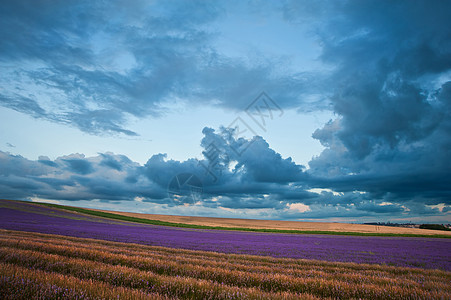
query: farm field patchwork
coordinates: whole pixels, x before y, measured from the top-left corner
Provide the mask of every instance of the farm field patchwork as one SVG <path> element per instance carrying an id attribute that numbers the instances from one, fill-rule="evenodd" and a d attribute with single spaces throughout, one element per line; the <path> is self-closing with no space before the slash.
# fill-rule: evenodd
<path id="1" fill-rule="evenodd" d="M 119 242 L 124 242 L 186 249 L 240 254 L 263 255 L 277 257 L 312 259 L 347 262 L 384 264 L 396 266 L 435 268 L 451 271 L 451 239 L 423 238 L 348 236 L 324 235 L 306 235 L 213 230 L 205 230 L 138 224 L 84 215 L 58 209 L 30 204 L 25 202 L 17 202 L 3 201 L 0 211 L 0 228 L 63 235 L 86 238 L 93 238 Z"/>
<path id="2" fill-rule="evenodd" d="M 399 299 L 420 298 L 446 299 L 451 297 L 451 239 L 434 238 L 347 236 L 290 234 L 191 229 L 141 224 L 101 218 L 23 202 L 0 201 L 0 248 L 1 290 L 7 295 L 27 291 L 31 294 L 63 297 L 77 295 L 81 298 L 168 298 L 230 299 L 253 298 L 257 299 L 274 298 L 314 298 L 318 297 Z M 104 296 L 98 290 L 106 290 Z"/>
<path id="3" fill-rule="evenodd" d="M 124 212 L 120 211 L 94 210 L 116 215 L 134 218 L 153 220 L 164 222 L 180 223 L 184 224 L 205 226 L 218 227 L 226 227 L 262 230 L 308 231 L 321 232 L 341 233 L 345 232 L 358 234 L 405 235 L 421 235 L 425 236 L 442 235 L 451 237 L 451 231 L 438 231 L 423 229 L 373 225 L 342 223 L 320 222 L 308 222 L 286 221 L 266 220 L 244 219 L 225 218 L 203 217 L 168 215 L 149 214 Z"/>

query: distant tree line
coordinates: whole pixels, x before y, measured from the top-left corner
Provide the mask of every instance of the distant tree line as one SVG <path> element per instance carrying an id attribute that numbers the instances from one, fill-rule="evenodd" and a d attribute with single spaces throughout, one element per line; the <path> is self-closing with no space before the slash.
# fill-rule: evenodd
<path id="1" fill-rule="evenodd" d="M 410 223 L 401 223 L 381 222 L 369 222 L 363 224 L 368 225 L 386 226 L 395 227 L 403 227 L 416 228 L 425 229 L 436 230 L 451 231 L 450 226 L 449 224 L 445 225 L 441 224 L 421 224 L 421 225 Z"/>
<path id="2" fill-rule="evenodd" d="M 445 226 L 441 224 L 421 224 L 419 228 L 421 229 L 425 229 L 438 230 L 451 231 L 451 229 L 450 229 Z"/>

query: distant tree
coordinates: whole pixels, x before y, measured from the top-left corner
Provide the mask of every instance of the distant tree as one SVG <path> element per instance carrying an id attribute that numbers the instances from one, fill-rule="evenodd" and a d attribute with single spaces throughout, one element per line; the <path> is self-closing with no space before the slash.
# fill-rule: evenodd
<path id="1" fill-rule="evenodd" d="M 439 224 L 423 224 L 419 226 L 420 229 L 424 229 L 437 230 L 451 231 L 451 229 L 448 228 L 443 225 Z"/>

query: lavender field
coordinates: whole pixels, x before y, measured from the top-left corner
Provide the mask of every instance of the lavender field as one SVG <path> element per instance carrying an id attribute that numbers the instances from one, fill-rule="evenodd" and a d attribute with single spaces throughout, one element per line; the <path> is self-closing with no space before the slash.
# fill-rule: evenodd
<path id="1" fill-rule="evenodd" d="M 309 235 L 209 230 L 190 229 L 140 224 L 104 219 L 21 202 L 2 201 L 0 208 L 0 228 L 4 229 L 36 232 L 105 240 L 184 249 L 210 251 L 226 253 L 258 255 L 277 257 L 313 259 L 331 261 L 382 264 L 395 266 L 416 267 L 451 271 L 451 239 L 398 237 L 339 236 L 329 235 Z"/>
<path id="2" fill-rule="evenodd" d="M 0 200 L 0 298 L 14 299 L 23 297 L 54 299 L 68 298 L 91 299 L 165 299 L 169 298 L 192 299 L 306 299 L 329 298 L 406 299 L 446 299 L 451 297 L 451 239 L 426 238 L 347 236 L 264 233 L 213 230 L 202 230 L 139 224 L 106 219 L 27 203 Z"/>

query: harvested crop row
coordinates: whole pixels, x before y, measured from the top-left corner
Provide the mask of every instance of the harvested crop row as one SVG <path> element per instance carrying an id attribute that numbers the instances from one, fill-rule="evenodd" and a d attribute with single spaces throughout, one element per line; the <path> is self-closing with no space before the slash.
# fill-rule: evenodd
<path id="1" fill-rule="evenodd" d="M 113 286 L 103 282 L 92 280 L 83 280 L 70 276 L 38 270 L 34 270 L 11 264 L 0 263 L 0 294 L 3 299 L 100 299 L 123 299 L 127 298 L 140 299 L 170 299 L 167 297 L 143 292 L 143 291 Z"/>
<path id="2" fill-rule="evenodd" d="M 76 257 L 85 264 L 100 261 L 105 265 L 112 267 L 119 264 L 141 274 L 151 273 L 167 278 L 186 278 L 199 282 L 207 282 L 215 284 L 224 283 L 223 287 L 240 289 L 253 288 L 265 291 L 275 297 L 278 291 L 302 292 L 323 297 L 334 297 L 387 298 L 408 299 L 412 295 L 427 298 L 448 298 L 451 293 L 449 286 L 451 276 L 449 272 L 417 269 L 400 268 L 387 267 L 391 272 L 381 272 L 378 267 L 374 271 L 368 270 L 355 271 L 354 264 L 335 264 L 316 261 L 316 267 L 321 269 L 321 264 L 331 265 L 332 269 L 310 272 L 315 269 L 315 264 L 307 264 L 308 269 L 304 269 L 302 264 L 295 265 L 292 259 L 278 259 L 273 263 L 274 273 L 267 273 L 267 266 L 261 267 L 256 256 L 236 255 L 229 270 L 222 260 L 221 267 L 215 267 L 203 265 L 194 265 L 197 260 L 193 258 L 197 251 L 188 252 L 191 256 L 187 261 L 183 261 L 183 250 L 177 256 L 178 260 L 173 260 L 176 249 L 170 249 L 165 260 L 164 251 L 158 252 L 158 259 L 154 258 L 155 247 L 147 246 L 140 246 L 137 253 L 133 253 L 133 245 L 99 241 L 88 248 L 91 241 L 80 239 L 77 244 L 75 237 L 68 241 L 64 241 L 61 237 L 43 236 L 38 237 L 42 242 L 38 242 L 25 232 L 20 239 L 20 233 L 12 232 L 10 236 L 2 235 L 1 243 L 6 247 L 10 247 L 17 254 L 18 249 L 28 248 L 34 249 L 33 256 L 40 255 L 44 253 L 56 253 L 59 260 L 70 259 Z M 207 252 L 214 264 L 215 254 L 220 261 L 223 254 Z M 288 263 L 287 273 L 280 272 L 285 266 L 283 262 Z M 261 263 L 270 264 L 269 260 L 265 258 Z M 198 257 L 204 257 L 204 253 L 200 253 Z M 168 295 L 179 297 L 173 293 Z M 145 252 L 146 248 L 153 251 Z"/>
<path id="3" fill-rule="evenodd" d="M 423 276 L 401 276 L 383 276 L 379 273 L 374 274 L 348 273 L 346 268 L 337 269 L 331 272 L 327 272 L 323 270 L 318 271 L 313 268 L 305 269 L 299 266 L 297 269 L 289 268 L 287 272 L 282 272 L 284 265 L 276 266 L 272 272 L 266 267 L 261 267 L 257 265 L 247 266 L 242 265 L 241 269 L 237 269 L 234 265 L 228 266 L 224 264 L 218 267 L 198 265 L 189 261 L 181 264 L 181 260 L 175 261 L 161 255 L 156 258 L 152 255 L 134 256 L 127 256 L 122 254 L 112 253 L 107 250 L 90 249 L 71 246 L 60 246 L 53 243 L 31 242 L 22 240 L 18 242 L 13 240 L 0 240 L 0 245 L 22 249 L 30 250 L 101 262 L 109 264 L 126 266 L 163 275 L 176 276 L 183 276 L 211 280 L 237 286 L 250 287 L 257 285 L 262 289 L 270 292 L 290 290 L 297 291 L 299 287 L 301 279 L 311 281 L 316 279 L 345 282 L 349 284 L 360 284 L 375 285 L 386 288 L 393 285 L 393 280 L 397 279 L 397 286 L 409 289 L 421 287 L 430 291 L 443 289 L 446 285 L 438 280 L 432 281 Z"/>
<path id="4" fill-rule="evenodd" d="M 230 280 L 223 283 L 208 281 L 197 278 L 160 275 L 147 271 L 140 271 L 133 268 L 90 261 L 85 259 L 73 258 L 27 250 L 20 250 L 12 248 L 0 248 L 0 259 L 6 262 L 19 264 L 22 266 L 35 268 L 53 272 L 66 272 L 82 279 L 91 279 L 103 281 L 116 285 L 144 289 L 150 286 L 149 292 L 163 293 L 175 297 L 190 297 L 194 295 L 201 295 L 205 298 L 221 298 L 225 295 L 235 294 L 230 292 L 231 286 L 238 285 L 237 289 L 241 289 L 243 294 L 248 294 L 262 298 L 256 290 L 252 291 L 253 287 L 269 292 L 273 298 L 277 297 L 277 291 L 284 289 L 293 292 L 308 293 L 323 297 L 360 297 L 404 299 L 413 292 L 422 297 L 430 296 L 437 297 L 442 293 L 438 290 L 426 291 L 418 287 L 380 286 L 369 284 L 351 284 L 344 282 L 319 278 L 313 278 L 301 280 L 291 280 L 285 277 L 275 276 L 251 276 L 243 272 L 238 274 L 231 274 Z M 245 284 L 239 281 L 237 275 L 246 278 Z"/>
<path id="5" fill-rule="evenodd" d="M 180 277 L 159 275 L 148 271 L 140 271 L 135 269 L 122 266 L 105 264 L 77 258 L 73 258 L 27 250 L 21 250 L 10 248 L 0 248 L 0 260 L 4 262 L 34 269 L 66 275 L 70 275 L 84 280 L 93 280 L 100 281 L 111 284 L 111 285 L 143 290 L 149 293 L 155 293 L 178 298 L 215 299 L 241 299 L 244 297 L 250 299 L 297 299 L 301 294 L 303 298 L 314 299 L 316 298 L 305 293 L 294 294 L 285 292 L 281 293 L 267 293 L 254 288 L 240 288 L 214 282 L 186 277 Z"/>

